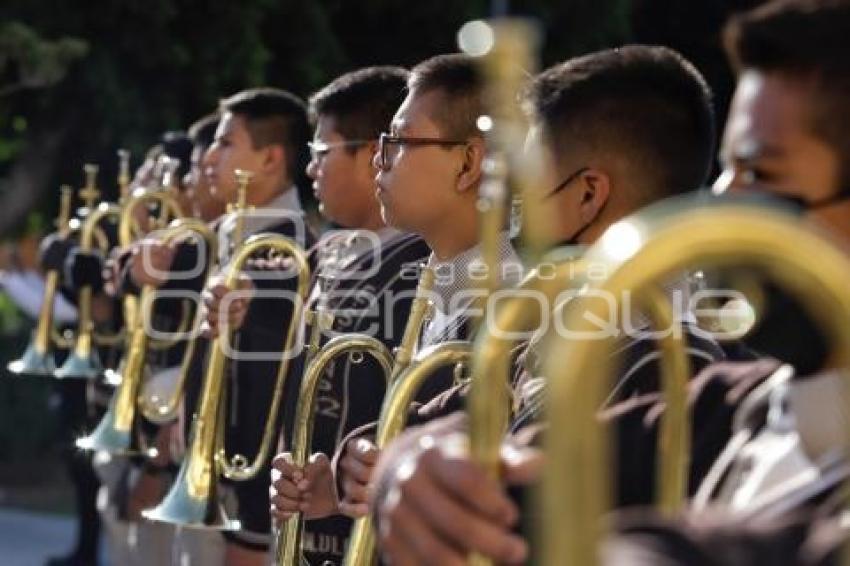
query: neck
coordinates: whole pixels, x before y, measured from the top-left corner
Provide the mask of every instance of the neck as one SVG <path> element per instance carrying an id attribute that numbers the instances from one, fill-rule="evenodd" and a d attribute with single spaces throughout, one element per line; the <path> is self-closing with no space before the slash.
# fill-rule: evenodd
<path id="1" fill-rule="evenodd" d="M 457 201 L 455 205 L 448 208 L 442 216 L 440 222 L 433 227 L 435 229 L 426 234 L 421 234 L 435 255 L 437 259 L 442 261 L 450 259 L 470 249 L 479 243 L 480 235 L 480 219 L 477 204 L 477 196 L 471 195 L 469 199 Z"/>
<path id="2" fill-rule="evenodd" d="M 360 229 L 367 230 L 374 232 L 381 230 L 387 227 L 387 226 L 383 219 L 379 207 L 361 224 Z"/>
<path id="3" fill-rule="evenodd" d="M 477 245 L 479 240 L 479 224 L 476 215 L 472 221 L 449 223 L 427 234 L 422 234 L 423 238 L 432 250 L 438 260 L 443 261 L 453 258 Z"/>

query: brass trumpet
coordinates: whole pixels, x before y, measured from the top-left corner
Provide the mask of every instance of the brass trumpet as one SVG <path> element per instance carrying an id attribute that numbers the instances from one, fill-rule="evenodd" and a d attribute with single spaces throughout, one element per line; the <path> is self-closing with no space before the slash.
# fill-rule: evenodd
<path id="1" fill-rule="evenodd" d="M 92 290 L 90 286 L 84 286 L 79 290 L 78 305 L 78 330 L 73 350 L 63 365 L 54 372 L 54 376 L 61 379 L 74 378 L 93 379 L 100 375 L 103 369 L 99 357 L 93 347 L 93 338 L 98 344 L 107 345 L 117 344 L 123 338 L 123 333 L 107 336 L 96 336 L 91 308 Z M 79 211 L 81 215 L 85 215 L 84 221 L 77 223 L 71 222 L 71 230 L 80 230 L 80 249 L 84 252 L 94 251 L 95 242 L 103 238 L 99 223 L 105 220 L 118 221 L 122 209 L 114 203 L 102 202 L 95 208 L 94 203 L 100 194 L 96 186 L 97 165 L 86 164 L 84 168 L 87 180 L 86 185 L 80 192 L 80 196 L 87 205 Z M 105 246 L 102 242 L 101 249 Z"/>
<path id="2" fill-rule="evenodd" d="M 479 21 L 465 25 L 459 32 L 460 47 L 469 54 L 482 58 L 482 71 L 486 81 L 485 94 L 489 115 L 479 117 L 477 125 L 487 142 L 487 157 L 483 166 L 485 177 L 479 190 L 480 234 L 482 257 L 488 275 L 476 306 L 485 307 L 490 296 L 501 287 L 498 245 L 505 226 L 512 181 L 523 193 L 532 189 L 538 180 L 541 170 L 538 153 L 521 151 L 527 130 L 527 124 L 515 100 L 534 65 L 533 54 L 538 38 L 527 22 L 509 20 L 487 23 Z M 407 411 L 422 383 L 442 367 L 454 366 L 456 373 L 462 373 L 463 366 L 468 366 L 473 354 L 472 345 L 466 341 L 450 341 L 427 348 L 418 353 L 410 367 L 393 384 L 383 402 L 376 442 L 380 449 L 401 433 L 406 421 Z M 348 566 L 365 566 L 374 563 L 376 543 L 374 529 L 369 516 L 355 520 L 344 562 Z M 533 197 L 523 201 L 526 216 L 535 219 L 534 223 L 526 223 L 524 235 L 528 256 L 534 260 L 540 253 L 545 241 L 551 240 L 544 210 Z M 496 389 L 503 395 L 508 382 L 506 378 Z"/>
<path id="3" fill-rule="evenodd" d="M 303 376 L 299 394 L 292 440 L 292 453 L 294 465 L 304 467 L 311 452 L 313 423 L 315 418 L 315 400 L 321 378 L 329 364 L 342 355 L 359 355 L 368 354 L 378 362 L 389 388 L 408 367 L 411 361 L 429 305 L 428 297 L 433 287 L 435 275 L 432 269 L 425 268 L 422 272 L 402 339 L 394 355 L 382 342 L 373 337 L 363 334 L 348 334 L 334 337 L 316 354 L 307 366 Z M 303 517 L 298 512 L 281 526 L 276 545 L 275 565 L 296 565 L 300 563 L 303 528 Z"/>
<path id="4" fill-rule="evenodd" d="M 166 219 L 169 215 L 174 219 L 180 218 L 184 215 L 177 202 L 167 191 L 138 188 L 126 196 L 122 204 L 118 232 L 119 245 L 126 248 L 136 240 L 136 235 L 134 228 L 138 228 L 134 215 L 140 206 L 158 205 L 160 209 L 160 216 Z M 138 302 L 136 296 L 128 295 L 123 298 L 124 323 L 130 330 L 136 326 L 136 316 L 138 312 Z"/>
<path id="5" fill-rule="evenodd" d="M 600 261 L 616 267 L 603 282 L 590 282 L 591 288 L 620 298 L 626 291 L 635 296 L 648 290 L 654 294 L 657 283 L 697 264 L 700 268 L 754 267 L 797 296 L 832 339 L 833 349 L 829 362 L 832 367 L 850 367 L 850 325 L 850 298 L 845 291 L 850 269 L 847 257 L 834 243 L 810 229 L 800 226 L 799 218 L 765 208 L 725 203 L 710 207 L 686 199 L 684 205 L 661 204 L 613 226 L 586 255 L 586 262 Z M 609 386 L 611 339 L 551 341 L 545 372 L 548 379 L 548 424 L 560 434 L 549 436 L 546 443 L 547 464 L 539 503 L 542 513 L 542 551 L 545 564 L 598 564 L 598 546 L 604 535 L 602 516 L 609 509 L 610 471 L 605 432 L 596 416 Z M 658 447 L 660 464 L 659 487 L 668 481 L 681 490 L 687 466 L 688 418 L 687 400 L 683 390 L 673 396 L 670 389 L 665 393 L 667 408 Z M 566 311 L 568 328 L 581 332 L 591 329 L 586 315 L 599 315 L 604 308 L 599 301 L 585 303 L 578 301 Z M 656 297 L 647 298 L 662 311 L 669 311 L 670 305 Z"/>
<path id="6" fill-rule="evenodd" d="M 118 239 L 120 245 L 127 246 L 134 240 L 133 229 L 133 214 L 138 204 L 153 202 L 159 203 L 163 216 L 167 211 L 178 217 L 182 215 L 176 201 L 169 194 L 138 189 L 127 198 L 122 205 L 103 203 L 88 216 L 82 230 L 81 239 L 81 251 L 86 252 L 92 251 L 91 235 L 87 239 L 87 232 L 94 230 L 100 220 L 107 217 L 118 220 Z M 91 346 L 93 327 L 91 316 L 91 287 L 84 287 L 80 290 L 79 307 L 80 317 L 78 335 L 74 352 L 55 374 L 59 379 L 72 377 L 89 379 L 96 378 L 104 371 L 98 356 Z M 128 297 L 124 299 L 125 326 L 131 331 L 126 334 L 131 334 L 135 324 L 135 319 L 138 309 L 135 297 Z M 123 183 L 125 179 L 122 171 L 119 182 Z"/>
<path id="7" fill-rule="evenodd" d="M 9 363 L 7 368 L 10 373 L 18 375 L 22 374 L 52 376 L 56 368 L 53 354 L 51 350 L 51 330 L 53 326 L 53 312 L 56 294 L 59 285 L 60 273 L 55 270 L 50 270 L 45 275 L 45 288 L 36 328 L 29 344 L 21 358 Z M 56 226 L 61 236 L 66 237 L 69 232 L 69 225 L 71 210 L 72 188 L 64 184 L 60 189 L 60 211 L 56 221 Z"/>
<path id="8" fill-rule="evenodd" d="M 58 332 L 52 322 L 54 304 L 61 277 L 60 272 L 51 270 L 45 274 L 45 289 L 36 327 L 30 343 L 21 358 L 10 363 L 6 368 L 13 374 L 53 376 L 56 370 L 52 346 L 57 346 L 64 349 L 71 348 L 74 344 L 74 340 Z M 78 211 L 80 218 L 71 218 L 72 198 L 72 188 L 62 185 L 60 200 L 60 212 L 55 226 L 62 237 L 69 237 L 80 232 L 86 215 L 94 208 L 94 204 L 100 195 L 96 185 L 97 166 L 93 164 L 84 164 L 84 170 L 86 181 L 79 191 L 79 197 L 85 205 Z M 95 226 L 93 235 L 95 243 L 100 250 L 106 252 L 109 248 L 109 240 L 101 228 Z M 102 335 L 96 332 L 93 339 L 100 344 L 114 344 L 120 339 L 120 335 Z"/>
<path id="9" fill-rule="evenodd" d="M 92 433 L 77 440 L 76 445 L 79 449 L 104 451 L 112 454 L 127 455 L 135 453 L 131 448 L 133 427 L 136 416 L 137 403 L 145 416 L 155 416 L 161 423 L 166 416 L 172 416 L 179 402 L 192 354 L 191 347 L 184 354 L 181 376 L 176 389 L 164 406 L 138 395 L 143 380 L 146 355 L 150 341 L 145 322 L 145 314 L 153 311 L 156 289 L 148 284 L 141 291 L 138 307 L 140 311 L 133 321 L 120 385 L 113 395 L 106 413 Z M 205 241 L 209 258 L 214 257 L 215 236 L 204 222 L 194 219 L 178 219 L 159 236 L 165 244 L 194 234 Z M 200 307 L 195 317 L 196 329 L 200 324 Z M 142 454 L 153 455 L 152 449 L 142 449 Z"/>
<path id="10" fill-rule="evenodd" d="M 457 340 L 445 342 L 428 347 L 418 353 L 406 371 L 402 372 L 391 386 L 384 399 L 379 417 L 376 444 L 378 448 L 382 449 L 403 431 L 410 406 L 423 383 L 439 369 L 448 366 L 467 365 L 472 355 L 472 347 L 469 342 Z M 366 566 L 374 563 L 376 543 L 374 528 L 371 519 L 368 515 L 355 520 L 345 557 L 344 564 L 351 566 Z"/>
<path id="11" fill-rule="evenodd" d="M 242 454 L 227 458 L 223 435 L 223 411 L 225 404 L 225 354 L 231 333 L 224 328 L 212 346 L 198 406 L 194 416 L 189 447 L 173 487 L 158 506 L 142 513 L 146 519 L 187 526 L 228 530 L 239 528 L 239 522 L 229 518 L 218 503 L 217 494 L 218 477 L 222 475 L 233 480 L 246 480 L 255 476 L 268 459 L 276 433 L 275 426 L 282 396 L 284 382 L 289 366 L 289 359 L 285 357 L 279 365 L 269 413 L 260 447 L 254 461 L 249 463 Z M 261 249 L 271 249 L 290 257 L 298 274 L 297 298 L 283 348 L 284 353 L 291 352 L 309 286 L 309 269 L 305 252 L 288 238 L 272 234 L 259 234 L 251 237 L 237 249 L 229 265 L 224 284 L 231 289 L 235 289 L 239 273 L 246 261 Z"/>
<path id="12" fill-rule="evenodd" d="M 184 213 L 176 199 L 168 190 L 171 182 L 171 170 L 179 166 L 179 160 L 168 158 L 160 158 L 167 171 L 160 176 L 160 186 L 155 188 L 138 187 L 134 190 L 130 191 L 129 162 L 129 153 L 124 150 L 119 150 L 120 163 L 119 184 L 121 195 L 120 203 L 122 210 L 119 222 L 118 235 L 119 246 L 126 249 L 147 232 L 165 227 L 169 220 L 175 220 L 183 217 Z M 125 351 L 116 369 L 107 369 L 104 373 L 105 381 L 116 387 L 120 385 L 127 361 L 130 337 L 135 326 L 139 308 L 138 298 L 130 293 L 122 297 L 122 308 L 125 326 L 128 330 Z M 179 339 L 170 340 L 151 340 L 146 347 L 152 350 L 163 350 L 175 346 Z M 181 321 L 174 334 L 178 336 L 188 330 L 190 323 L 189 309 L 184 302 Z M 158 219 L 148 215 L 144 222 L 140 222 L 136 215 L 140 207 L 158 206 Z"/>

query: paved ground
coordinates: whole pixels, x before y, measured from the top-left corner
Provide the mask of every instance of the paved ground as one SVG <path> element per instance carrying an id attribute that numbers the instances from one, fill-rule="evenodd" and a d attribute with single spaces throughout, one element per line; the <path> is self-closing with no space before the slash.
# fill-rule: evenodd
<path id="1" fill-rule="evenodd" d="M 6 509 L 0 509 L 0 563 L 4 566 L 43 566 L 46 557 L 64 554 L 71 548 L 74 534 L 74 525 L 69 517 Z"/>

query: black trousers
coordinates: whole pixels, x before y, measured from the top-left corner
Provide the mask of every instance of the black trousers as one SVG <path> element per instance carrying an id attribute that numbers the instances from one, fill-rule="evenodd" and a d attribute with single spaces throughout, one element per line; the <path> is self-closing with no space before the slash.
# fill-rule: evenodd
<path id="1" fill-rule="evenodd" d="M 72 555 L 95 563 L 97 557 L 101 526 L 96 504 L 97 494 L 100 484 L 92 466 L 92 453 L 77 450 L 73 443 L 78 435 L 93 428 L 98 421 L 87 400 L 86 390 L 89 385 L 86 380 L 69 379 L 55 381 L 60 401 L 59 413 L 60 435 L 65 463 L 74 489 L 77 524 L 77 540 Z"/>

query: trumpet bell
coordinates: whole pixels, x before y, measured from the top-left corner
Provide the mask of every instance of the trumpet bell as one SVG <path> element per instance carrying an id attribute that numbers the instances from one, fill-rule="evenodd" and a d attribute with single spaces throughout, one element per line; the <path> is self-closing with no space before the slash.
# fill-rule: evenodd
<path id="1" fill-rule="evenodd" d="M 109 409 L 93 432 L 86 436 L 76 440 L 75 444 L 77 448 L 84 450 L 104 451 L 114 455 L 131 455 L 131 441 L 130 431 L 121 431 L 116 427 L 114 410 L 110 405 Z"/>
<path id="2" fill-rule="evenodd" d="M 184 463 L 172 488 L 161 503 L 156 507 L 142 511 L 142 515 L 145 519 L 177 525 L 184 527 L 224 531 L 234 531 L 242 528 L 239 520 L 229 518 L 225 509 L 216 497 L 192 496 L 187 478 L 187 467 Z"/>
<path id="3" fill-rule="evenodd" d="M 54 376 L 59 379 L 95 379 L 103 373 L 103 367 L 96 352 L 93 350 L 88 357 L 82 357 L 75 354 L 71 354 L 63 365 L 54 372 Z"/>
<path id="4" fill-rule="evenodd" d="M 40 352 L 32 342 L 27 348 L 20 359 L 10 362 L 7 366 L 7 370 L 14 375 L 53 376 L 56 370 L 54 358 L 52 352 Z"/>
<path id="5" fill-rule="evenodd" d="M 158 454 L 157 448 L 139 449 L 132 448 L 131 430 L 122 430 L 117 426 L 114 406 L 110 405 L 109 409 L 93 432 L 86 436 L 77 439 L 75 443 L 76 447 L 82 450 L 100 451 L 119 456 L 144 456 L 148 458 L 155 458 Z"/>

